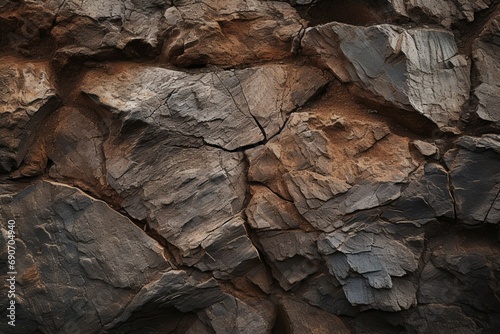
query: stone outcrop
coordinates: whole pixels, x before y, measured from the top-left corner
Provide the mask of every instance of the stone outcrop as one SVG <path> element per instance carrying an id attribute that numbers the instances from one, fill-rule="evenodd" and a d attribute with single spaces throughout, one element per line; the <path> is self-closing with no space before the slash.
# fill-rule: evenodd
<path id="1" fill-rule="evenodd" d="M 380 25 L 368 27 L 360 27 L 337 23 L 332 23 L 307 29 L 301 42 L 304 53 L 318 58 L 318 62 L 332 71 L 344 83 L 353 83 L 361 89 L 361 93 L 365 98 L 394 106 L 403 110 L 416 111 L 432 121 L 441 128 L 451 126 L 458 120 L 462 109 L 469 96 L 470 82 L 470 65 L 465 56 L 459 53 L 452 33 L 441 29 L 421 28 L 405 29 L 392 25 Z"/>
<path id="2" fill-rule="evenodd" d="M 0 333 L 186 333 L 190 334 L 263 333 L 500 333 L 500 178 L 498 1 L 328 0 L 308 1 L 221 0 L 141 1 L 5 0 L 0 3 L 0 283 Z"/>

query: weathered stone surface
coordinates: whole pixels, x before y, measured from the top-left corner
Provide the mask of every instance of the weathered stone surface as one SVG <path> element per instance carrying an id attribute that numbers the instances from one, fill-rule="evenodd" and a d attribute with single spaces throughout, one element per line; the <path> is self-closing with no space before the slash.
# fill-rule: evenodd
<path id="1" fill-rule="evenodd" d="M 2 0 L 0 6 L 0 260 L 2 291 L 8 291 L 9 219 L 16 219 L 16 329 L 0 321 L 0 333 L 135 333 L 139 334 L 314 333 L 398 334 L 403 333 L 500 333 L 500 187 L 498 94 L 498 1 L 346 0 L 342 1 L 188 0 L 106 0 Z M 6 320 L 10 296 L 0 293 L 0 316 Z"/>
<path id="2" fill-rule="evenodd" d="M 438 153 L 438 149 L 434 144 L 428 143 L 424 141 L 418 140 L 417 140 L 412 143 L 415 147 L 422 155 L 427 156 L 432 156 Z"/>
<path id="3" fill-rule="evenodd" d="M 450 27 L 452 23 L 455 23 L 460 20 L 466 20 L 470 22 L 474 20 L 474 14 L 489 7 L 493 1 L 489 0 L 462 0 L 458 1 L 448 0 L 436 2 L 421 0 L 387 0 L 391 3 L 396 13 L 418 20 L 420 16 L 423 16 L 431 19 L 445 27 Z"/>
<path id="4" fill-rule="evenodd" d="M 460 307 L 454 306 L 435 305 L 431 304 L 429 305 L 424 305 L 410 311 L 406 320 L 406 327 L 409 327 L 417 333 L 426 333 L 430 332 L 437 333 L 449 333 L 472 334 L 478 332 L 478 327 L 472 319 L 464 314 Z"/>
<path id="5" fill-rule="evenodd" d="M 498 282 L 500 264 L 498 247 L 495 246 L 497 239 L 486 231 L 450 230 L 446 236 L 430 239 L 429 248 L 432 254 L 425 266 L 420 277 L 420 289 L 418 295 L 419 303 L 431 304 L 454 305 L 458 304 L 467 305 L 474 309 L 487 314 L 486 319 L 475 314 L 474 318 L 486 325 L 490 319 L 497 317 L 500 312 L 500 301 L 495 296 L 500 289 Z"/>
<path id="6" fill-rule="evenodd" d="M 411 224 L 402 224 L 396 225 L 380 222 L 374 222 L 366 226 L 354 226 L 350 229 L 346 227 L 341 230 L 324 235 L 318 242 L 318 249 L 324 256 L 330 271 L 344 287 L 345 294 L 351 304 L 390 311 L 397 311 L 408 308 L 416 303 L 416 286 L 407 276 L 417 270 L 419 259 L 423 250 L 423 232 Z"/>
<path id="7" fill-rule="evenodd" d="M 493 122 L 500 125 L 500 111 L 498 107 L 500 104 L 500 84 L 498 79 L 500 76 L 500 48 L 499 44 L 500 36 L 500 14 L 489 21 L 474 44 L 473 56 L 475 69 L 477 68 L 479 84 L 474 90 L 474 95 L 478 100 L 478 104 L 476 112 L 481 119 Z"/>
<path id="8" fill-rule="evenodd" d="M 416 163 L 410 154 L 407 140 L 398 136 L 390 135 L 387 127 L 380 123 L 360 123 L 356 121 L 349 121 L 342 116 L 314 113 L 314 109 L 309 112 L 294 113 L 280 136 L 269 141 L 266 146 L 249 152 L 250 169 L 249 174 L 250 180 L 264 183 L 284 198 L 290 197 L 301 215 L 316 229 L 329 232 L 342 225 L 342 216 L 356 211 L 368 209 L 386 204 L 400 196 L 401 188 L 400 182 L 404 181 L 412 170 L 416 169 Z M 389 166 L 382 162 L 389 158 L 393 163 Z M 363 183 L 355 184 L 356 180 L 362 179 Z M 284 175 L 276 175 L 277 170 Z M 269 178 L 275 181 L 268 182 Z"/>
<path id="9" fill-rule="evenodd" d="M 291 41 L 303 27 L 303 23 L 295 10 L 286 3 L 274 1 L 246 1 L 240 0 L 228 2 L 210 0 L 201 2 L 195 1 L 187 1 L 166 10 L 164 16 L 166 23 L 166 37 L 163 49 L 163 57 L 179 66 L 203 65 L 208 63 L 226 67 L 253 62 L 260 60 L 276 60 L 284 58 L 291 54 Z"/>
<path id="10" fill-rule="evenodd" d="M 446 170 L 440 165 L 433 163 L 429 163 L 419 168 L 413 175 L 413 178 L 402 193 L 400 198 L 391 205 L 384 213 L 382 217 L 394 222 L 407 221 L 414 221 L 422 223 L 428 222 L 440 217 L 455 218 L 454 205 L 454 201 L 449 187 L 450 183 L 449 176 Z"/>
<path id="11" fill-rule="evenodd" d="M 251 188 L 252 192 L 252 197 L 246 209 L 246 213 L 249 225 L 254 229 L 259 231 L 296 229 L 297 228 L 304 227 L 308 224 L 298 212 L 293 203 L 285 200 L 281 198 L 266 187 L 262 186 L 255 186 Z"/>
<path id="12" fill-rule="evenodd" d="M 453 34 L 445 30 L 426 28 L 403 29 L 393 25 L 380 25 L 368 27 L 360 27 L 337 23 L 332 23 L 307 29 L 301 42 L 302 47 L 306 54 L 318 58 L 318 62 L 330 70 L 344 83 L 354 82 L 360 89 L 364 97 L 408 111 L 416 111 L 430 120 L 440 127 L 454 126 L 460 115 L 461 110 L 469 96 L 470 81 L 469 77 L 470 67 L 466 57 L 458 53 Z"/>
<path id="13" fill-rule="evenodd" d="M 54 127 L 54 131 L 49 141 L 44 149 L 47 155 L 47 158 L 51 160 L 53 164 L 50 168 L 49 175 L 56 180 L 71 180 L 83 188 L 97 190 L 107 186 L 105 163 L 103 156 L 103 143 L 105 139 L 105 134 L 100 127 L 96 127 L 99 121 L 94 115 L 84 114 L 80 109 L 64 107 L 59 109 L 53 123 L 56 123 Z"/>
<path id="14" fill-rule="evenodd" d="M 272 231 L 268 232 L 259 233 L 259 243 L 263 253 L 270 263 L 273 275 L 278 281 L 281 287 L 286 290 L 290 289 L 299 282 L 303 280 L 310 275 L 318 271 L 321 258 L 316 246 L 316 241 L 319 233 L 306 233 L 302 231 Z"/>
<path id="15" fill-rule="evenodd" d="M 233 333 L 271 333 L 272 327 L 276 316 L 273 305 L 269 301 L 261 300 L 254 300 L 244 301 L 230 295 L 226 295 L 222 301 L 213 305 L 198 313 L 198 315 L 204 323 L 211 326 L 216 334 Z"/>
<path id="16" fill-rule="evenodd" d="M 325 274 L 319 274 L 318 276 L 308 280 L 308 284 L 304 286 L 306 289 L 302 294 L 304 299 L 311 305 L 316 306 L 330 313 L 341 315 L 345 315 L 353 317 L 359 312 L 359 307 L 352 306 L 350 302 L 347 299 L 341 285 L 334 276 Z"/>
<path id="17" fill-rule="evenodd" d="M 278 329 L 284 332 L 295 334 L 304 333 L 312 333 L 316 334 L 325 333 L 351 333 L 343 322 L 343 321 L 333 314 L 324 311 L 304 303 L 287 298 L 282 298 L 280 301 L 280 309 L 281 325 Z"/>
<path id="18" fill-rule="evenodd" d="M 21 308 L 46 331 L 69 333 L 84 328 L 87 333 L 99 331 L 102 325 L 110 322 L 121 313 L 123 307 L 143 285 L 155 279 L 159 272 L 170 269 L 162 254 L 162 250 L 157 243 L 126 218 L 113 210 L 105 203 L 94 199 L 74 188 L 52 182 L 38 182 L 15 195 L 3 194 L 1 207 L 3 246 L 7 238 L 6 222 L 10 219 L 16 219 L 16 269 L 19 274 L 16 278 L 19 297 L 16 301 Z M 7 326 L 5 321 L 0 326 Z M 3 281 L 6 273 L 2 273 Z"/>
<path id="19" fill-rule="evenodd" d="M 119 115 L 124 121 L 149 123 L 161 131 L 203 139 L 207 143 L 231 150 L 257 143 L 276 134 L 283 125 L 288 113 L 303 104 L 325 84 L 326 80 L 320 71 L 311 67 L 284 65 L 272 65 L 233 71 L 221 71 L 191 75 L 187 73 L 152 67 L 142 67 L 129 69 L 122 71 L 116 67 L 111 75 L 100 72 L 90 72 L 83 81 L 82 90 Z M 300 88 L 301 94 L 294 93 Z"/>
<path id="20" fill-rule="evenodd" d="M 36 140 L 36 132 L 49 112 L 57 106 L 57 94 L 51 72 L 48 64 L 41 62 L 31 62 L 10 58 L 3 62 L 0 66 L 0 172 L 8 172 L 19 167 L 29 148 Z"/>
<path id="21" fill-rule="evenodd" d="M 500 188 L 499 178 L 500 172 L 500 137 L 497 135 L 484 135 L 481 137 L 473 137 L 465 136 L 460 138 L 457 142 L 459 148 L 448 153 L 448 163 L 450 171 L 451 183 L 453 187 L 453 195 L 455 200 L 457 219 L 464 223 L 474 225 L 482 223 L 494 223 L 496 224 L 500 222 L 500 200 L 499 196 Z"/>

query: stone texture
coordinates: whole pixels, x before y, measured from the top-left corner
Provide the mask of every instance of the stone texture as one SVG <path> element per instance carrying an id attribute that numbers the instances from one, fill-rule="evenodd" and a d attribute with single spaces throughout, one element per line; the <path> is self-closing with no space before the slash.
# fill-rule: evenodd
<path id="1" fill-rule="evenodd" d="M 185 1 L 166 10 L 164 16 L 166 24 L 165 31 L 166 36 L 161 57 L 179 66 L 197 66 L 207 64 L 213 64 L 225 67 L 265 60 L 277 60 L 285 58 L 291 54 L 291 41 L 303 28 L 304 24 L 296 12 L 286 3 L 274 1 L 246 1 L 240 0 L 228 2 L 211 0 L 202 2 L 196 1 Z"/>
<path id="2" fill-rule="evenodd" d="M 265 147 L 249 151 L 250 170 L 249 175 L 251 181 L 263 182 L 284 198 L 291 198 L 299 213 L 316 229 L 328 232 L 342 225 L 342 216 L 361 210 L 365 210 L 386 204 L 398 198 L 401 192 L 401 183 L 416 167 L 416 162 L 411 156 L 406 139 L 390 134 L 388 128 L 380 123 L 358 123 L 337 115 L 319 114 L 300 112 L 292 115 L 283 133 L 278 137 L 268 142 Z M 389 166 L 384 163 L 387 159 L 394 163 Z M 280 169 L 283 176 L 276 175 Z M 354 184 L 362 178 L 362 183 Z"/>
<path id="3" fill-rule="evenodd" d="M 499 196 L 500 185 L 498 182 L 498 178 L 500 171 L 500 166 L 498 162 L 500 149 L 500 139 L 498 135 L 484 135 L 481 137 L 473 137 L 465 136 L 460 138 L 457 142 L 458 148 L 448 154 L 448 163 L 450 171 L 451 183 L 454 189 L 453 194 L 455 200 L 457 219 L 466 224 L 475 225 L 482 223 L 492 223 L 497 224 L 500 220 L 500 202 Z"/>
<path id="4" fill-rule="evenodd" d="M 500 76 L 500 47 L 498 42 L 500 38 L 500 15 L 495 15 L 487 24 L 477 39 L 474 44 L 473 57 L 476 70 L 477 68 L 479 85 L 474 90 L 474 95 L 478 100 L 478 104 L 476 112 L 479 117 L 484 120 L 493 122 L 500 125 L 500 112 L 498 108 L 500 104 L 500 85 L 497 78 Z"/>
<path id="5" fill-rule="evenodd" d="M 346 296 L 351 304 L 390 311 L 397 311 L 408 308 L 416 303 L 416 287 L 407 276 L 417 270 L 419 259 L 423 250 L 423 232 L 411 224 L 405 224 L 393 225 L 382 222 L 373 222 L 366 226 L 359 226 L 355 224 L 352 228 L 345 227 L 341 230 L 324 235 L 318 242 L 318 249 L 324 256 L 330 271 L 339 281 L 343 285 Z"/>
<path id="6" fill-rule="evenodd" d="M 0 0 L 0 187 L 0 316 L 6 319 L 8 298 L 9 219 L 16 219 L 16 328 L 0 321 L 0 333 L 135 333 L 139 334 L 314 333 L 398 334 L 403 333 L 500 333 L 500 236 L 499 167 L 500 141 L 496 100 L 497 76 L 498 3 L 491 1 L 350 0 L 340 1 L 190 0 L 146 1 Z"/>
<path id="7" fill-rule="evenodd" d="M 425 142 L 420 140 L 417 140 L 412 143 L 415 147 L 422 155 L 427 156 L 432 156 L 438 153 L 438 148 L 433 144 Z"/>
<path id="8" fill-rule="evenodd" d="M 116 68 L 108 70 L 113 73 L 90 72 L 83 81 L 82 90 L 128 122 L 143 122 L 153 125 L 163 132 L 174 132 L 181 135 L 203 139 L 204 142 L 230 150 L 258 143 L 276 134 L 283 125 L 288 113 L 302 105 L 327 82 L 321 72 L 311 67 L 283 65 L 272 65 L 233 71 L 220 71 L 191 75 L 187 73 L 152 67 L 141 67 L 123 70 Z M 301 93 L 296 95 L 299 85 Z"/>
<path id="9" fill-rule="evenodd" d="M 203 311 L 199 312 L 198 316 L 205 324 L 209 324 L 216 334 L 231 333 L 271 333 L 273 323 L 276 316 L 273 305 L 267 301 L 251 300 L 246 302 L 227 294 L 225 299 L 218 303 L 214 304 Z"/>
<path id="10" fill-rule="evenodd" d="M 420 17 L 428 18 L 448 28 L 454 23 L 460 20 L 466 20 L 470 22 L 474 21 L 476 11 L 477 12 L 486 9 L 494 2 L 490 0 L 481 0 L 477 1 L 473 0 L 462 0 L 458 1 L 448 0 L 436 2 L 423 0 L 388 0 L 393 7 L 396 13 L 406 16 L 418 21 Z"/>
<path id="11" fill-rule="evenodd" d="M 1 101 L 0 112 L 0 172 L 8 172 L 19 167 L 29 148 L 36 140 L 36 132 L 45 118 L 57 105 L 57 95 L 49 65 L 42 62 L 31 62 L 10 58 L 0 64 L 0 97 Z"/>
<path id="12" fill-rule="evenodd" d="M 325 333 L 350 333 L 350 332 L 343 322 L 336 316 L 325 312 L 321 310 L 301 302 L 298 302 L 292 299 L 286 299 L 284 298 L 280 300 L 280 311 L 282 319 L 282 324 L 280 329 L 284 332 L 296 334 L 301 333 L 312 333 L 316 334 Z"/>
<path id="13" fill-rule="evenodd" d="M 307 29 L 301 42 L 305 54 L 315 57 L 321 65 L 331 70 L 342 82 L 355 84 L 360 90 L 359 94 L 368 99 L 409 111 L 415 111 L 432 121 L 441 128 L 455 125 L 459 118 L 462 108 L 468 99 L 470 86 L 470 66 L 465 56 L 459 53 L 452 33 L 446 30 L 426 28 L 403 29 L 397 26 L 385 24 L 367 27 L 361 27 L 332 22 L 331 23 Z"/>
<path id="14" fill-rule="evenodd" d="M 110 324 L 122 313 L 124 305 L 140 297 L 144 285 L 150 284 L 154 287 L 162 282 L 156 280 L 160 272 L 185 284 L 185 274 L 171 270 L 163 255 L 161 247 L 128 219 L 110 208 L 106 203 L 92 198 L 77 189 L 61 184 L 43 181 L 35 183 L 17 194 L 5 194 L 1 196 L 2 205 L 1 209 L 3 245 L 7 242 L 7 219 L 16 219 L 16 269 L 19 274 L 16 279 L 18 288 L 16 301 L 28 318 L 37 322 L 29 332 L 36 328 L 63 333 L 74 333 L 77 329 L 87 333 L 98 332 L 103 325 Z M 162 285 L 162 290 L 148 289 L 150 298 L 163 298 L 166 291 L 176 296 L 175 285 Z M 189 294 L 203 292 L 206 287 L 194 277 L 192 290 L 182 290 Z M 202 304 L 195 303 L 190 306 L 176 305 L 179 309 L 195 308 Z M 212 280 L 211 290 L 216 289 L 216 283 Z M 207 296 L 202 293 L 201 298 L 205 301 Z M 0 325 L 7 331 L 5 322 Z M 139 306 L 144 304 L 144 300 L 139 300 Z"/>
<path id="15" fill-rule="evenodd" d="M 400 198 L 396 201 L 383 213 L 382 217 L 394 222 L 409 221 L 415 221 L 424 224 L 437 218 L 443 217 L 452 219 L 455 218 L 454 203 L 450 188 L 450 177 L 447 171 L 441 165 L 434 163 L 429 163 L 419 168 L 413 175 L 413 178 L 402 193 Z"/>

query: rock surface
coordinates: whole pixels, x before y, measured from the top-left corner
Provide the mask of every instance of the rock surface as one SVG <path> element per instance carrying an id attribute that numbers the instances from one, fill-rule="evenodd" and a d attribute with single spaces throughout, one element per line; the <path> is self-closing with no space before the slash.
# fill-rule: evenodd
<path id="1" fill-rule="evenodd" d="M 484 120 L 494 122 L 498 125 L 500 122 L 500 113 L 497 106 L 500 105 L 500 85 L 497 78 L 500 76 L 500 66 L 497 61 L 500 55 L 500 47 L 497 42 L 500 38 L 500 14 L 490 20 L 475 42 L 475 48 L 473 52 L 474 62 L 476 68 L 478 72 L 479 80 L 479 84 L 474 90 L 474 95 L 478 100 L 477 113 L 480 118 Z"/>
<path id="2" fill-rule="evenodd" d="M 318 58 L 318 62 L 329 69 L 343 82 L 353 82 L 361 89 L 366 98 L 394 106 L 401 109 L 420 113 L 440 127 L 452 126 L 459 118 L 461 110 L 469 96 L 470 82 L 470 67 L 465 55 L 459 53 L 452 33 L 443 29 L 421 28 L 405 29 L 392 25 L 380 25 L 368 27 L 360 27 L 337 23 L 331 23 L 307 29 L 301 42 L 304 53 Z"/>
<path id="3" fill-rule="evenodd" d="M 0 0 L 0 259 L 0 333 L 149 333 L 153 334 L 300 333 L 500 333 L 500 144 L 498 104 L 498 1 L 328 0 L 309 1 L 219 0 L 144 1 Z M 8 306 L 15 304 L 15 319 Z"/>
<path id="4" fill-rule="evenodd" d="M 49 112 L 57 107 L 57 93 L 48 64 L 37 62 L 28 62 L 17 59 L 6 59 L 0 67 L 0 98 L 2 102 L 0 109 L 0 171 L 7 172 L 19 167 L 29 148 L 36 140 L 36 132 Z"/>

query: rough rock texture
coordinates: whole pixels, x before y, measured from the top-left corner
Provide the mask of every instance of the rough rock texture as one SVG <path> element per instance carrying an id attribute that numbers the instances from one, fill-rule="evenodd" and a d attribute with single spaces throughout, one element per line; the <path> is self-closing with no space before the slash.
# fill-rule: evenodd
<path id="1" fill-rule="evenodd" d="M 337 23 L 331 23 L 320 26 L 308 28 L 301 42 L 301 46 L 307 54 L 318 57 L 319 63 L 328 68 L 343 82 L 354 82 L 363 92 L 367 98 L 392 105 L 403 110 L 416 111 L 432 121 L 440 127 L 452 126 L 459 118 L 460 112 L 469 96 L 470 82 L 470 67 L 465 55 L 459 54 L 452 33 L 443 29 L 423 28 L 404 29 L 393 25 L 380 25 L 368 27 L 360 27 Z"/>
<path id="2" fill-rule="evenodd" d="M 478 100 L 477 113 L 480 118 L 487 121 L 495 122 L 497 125 L 500 124 L 500 112 L 498 107 L 500 104 L 500 84 L 498 78 L 500 75 L 500 65 L 497 63 L 500 56 L 500 14 L 490 20 L 475 42 L 473 54 L 475 66 L 478 72 L 479 85 L 474 90 L 474 95 Z"/>
<path id="3" fill-rule="evenodd" d="M 149 333 L 154 334 L 301 333 L 472 333 L 495 334 L 500 332 L 500 154 L 498 1 L 326 0 L 308 1 L 221 0 L 141 1 L 5 0 L 0 2 L 0 311 L 0 333 Z"/>
<path id="4" fill-rule="evenodd" d="M 0 65 L 0 97 L 1 101 L 0 112 L 0 171 L 7 172 L 19 167 L 29 148 L 36 139 L 36 133 L 46 115 L 57 106 L 57 94 L 48 64 L 32 62 L 9 58 Z"/>
<path id="5" fill-rule="evenodd" d="M 460 20 L 466 20 L 470 22 L 474 21 L 475 13 L 489 7 L 495 1 L 487 0 L 457 0 L 459 1 L 450 0 L 438 1 L 438 2 L 422 0 L 388 0 L 393 7 L 395 12 L 402 15 L 410 17 L 417 20 L 421 17 L 429 18 L 429 19 L 446 27 L 450 27 L 452 23 L 455 23 Z"/>

